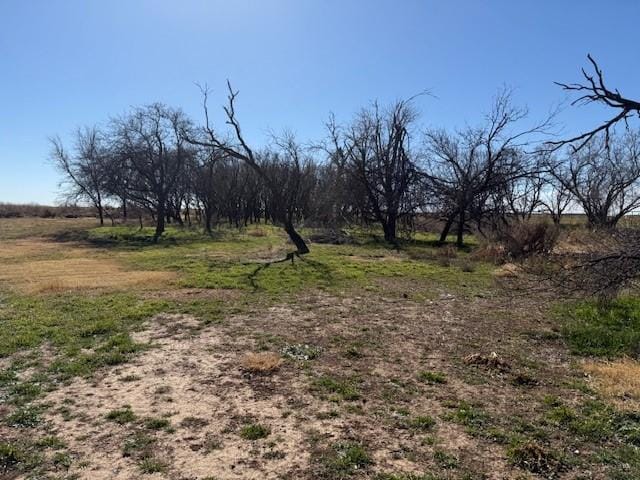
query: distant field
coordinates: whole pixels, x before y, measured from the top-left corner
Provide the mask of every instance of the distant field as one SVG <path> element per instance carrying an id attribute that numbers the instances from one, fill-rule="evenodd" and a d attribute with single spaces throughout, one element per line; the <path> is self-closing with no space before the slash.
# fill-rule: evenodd
<path id="1" fill-rule="evenodd" d="M 195 230 L 170 228 L 157 245 L 150 241 L 153 231 L 132 226 L 98 227 L 95 219 L 0 218 L 0 478 L 166 479 L 373 479 L 377 480 L 500 479 L 640 479 L 640 368 L 636 360 L 640 338 L 640 301 L 625 297 L 606 312 L 594 304 L 558 298 L 547 290 L 518 289 L 517 269 L 483 262 L 473 239 L 464 251 L 436 244 L 434 235 L 420 234 L 393 250 L 366 231 L 352 231 L 351 242 L 340 245 L 312 243 L 310 255 L 284 261 L 291 247 L 278 227 L 257 225 L 240 230 L 221 228 L 211 238 Z"/>

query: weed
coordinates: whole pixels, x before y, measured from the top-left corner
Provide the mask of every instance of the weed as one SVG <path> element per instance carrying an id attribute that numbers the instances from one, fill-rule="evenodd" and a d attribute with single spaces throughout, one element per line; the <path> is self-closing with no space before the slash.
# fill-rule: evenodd
<path id="1" fill-rule="evenodd" d="M 112 421 L 121 425 L 132 422 L 136 420 L 136 415 L 129 407 L 125 407 L 125 408 L 113 410 L 107 413 L 105 417 L 108 420 Z"/>
<path id="2" fill-rule="evenodd" d="M 328 393 L 337 395 L 341 399 L 347 401 L 353 401 L 359 399 L 361 396 L 354 381 L 345 379 L 340 379 L 329 376 L 323 376 L 318 378 L 314 382 L 314 387 L 318 390 Z"/>
<path id="3" fill-rule="evenodd" d="M 418 380 L 425 383 L 434 384 L 443 384 L 447 383 L 446 375 L 444 373 L 435 371 L 421 371 L 418 375 Z"/>
<path id="4" fill-rule="evenodd" d="M 260 424 L 250 424 L 243 427 L 240 432 L 240 436 L 244 439 L 254 441 L 259 439 L 266 438 L 271 432 L 270 428 L 264 426 Z"/>
<path id="5" fill-rule="evenodd" d="M 156 430 L 169 429 L 171 424 L 169 420 L 165 418 L 148 418 L 144 420 L 144 425 L 146 429 Z"/>
<path id="6" fill-rule="evenodd" d="M 434 451 L 434 459 L 436 463 L 441 467 L 439 468 L 448 469 L 452 469 L 457 468 L 459 463 L 458 459 L 454 455 L 447 453 L 442 450 L 438 449 Z"/>
<path id="7" fill-rule="evenodd" d="M 14 427 L 30 428 L 38 426 L 41 422 L 41 415 L 43 408 L 39 406 L 29 405 L 17 408 L 14 412 L 7 416 L 6 421 L 7 424 Z"/>
<path id="8" fill-rule="evenodd" d="M 149 457 L 144 459 L 139 463 L 139 467 L 143 474 L 147 474 L 160 473 L 166 471 L 167 467 L 166 463 L 163 462 L 153 457 Z"/>

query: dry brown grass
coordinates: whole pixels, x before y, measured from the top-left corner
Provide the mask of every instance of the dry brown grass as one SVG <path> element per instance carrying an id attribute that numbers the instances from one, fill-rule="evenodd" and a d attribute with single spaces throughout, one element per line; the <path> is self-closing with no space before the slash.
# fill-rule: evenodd
<path id="1" fill-rule="evenodd" d="M 45 260 L 25 261 L 20 263 L 6 264 L 0 266 L 0 284 L 5 284 L 23 293 L 34 293 L 59 292 L 71 290 L 112 289 L 118 290 L 134 287 L 144 287 L 151 288 L 165 285 L 175 279 L 175 273 L 158 271 L 129 271 L 125 269 L 116 261 L 107 259 L 79 258 L 68 258 L 57 260 Z"/>
<path id="2" fill-rule="evenodd" d="M 253 373 L 267 374 L 275 371 L 280 368 L 282 361 L 281 357 L 277 354 L 272 352 L 261 352 L 259 353 L 250 353 L 244 356 L 241 363 L 243 370 Z"/>
<path id="3" fill-rule="evenodd" d="M 606 362 L 600 361 L 587 361 L 583 362 L 583 369 L 592 376 L 592 381 L 596 389 L 604 396 L 609 399 L 620 408 L 627 409 L 638 409 L 640 406 L 640 362 L 627 358 L 619 360 Z"/>

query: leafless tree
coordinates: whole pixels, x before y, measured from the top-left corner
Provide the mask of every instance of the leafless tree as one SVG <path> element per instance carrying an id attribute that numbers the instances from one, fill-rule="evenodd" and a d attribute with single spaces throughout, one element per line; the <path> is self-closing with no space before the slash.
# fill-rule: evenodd
<path id="1" fill-rule="evenodd" d="M 362 189 L 365 195 L 364 213 L 382 226 L 385 241 L 396 244 L 398 223 L 402 218 L 415 212 L 417 203 L 423 199 L 411 194 L 418 183 L 419 177 L 415 153 L 411 147 L 411 131 L 418 116 L 409 100 L 402 100 L 383 110 L 376 103 L 370 108 L 362 110 L 350 125 L 339 127 L 332 118 L 328 123 L 330 158 L 339 169 L 346 169 L 349 175 Z"/>
<path id="2" fill-rule="evenodd" d="M 423 176 L 426 182 L 432 205 L 443 216 L 444 224 L 440 239 L 441 243 L 445 241 L 452 227 L 456 225 L 456 244 L 462 247 L 465 232 L 472 222 L 481 229 L 484 222 L 503 216 L 506 196 L 516 182 L 528 178 L 533 172 L 530 155 L 525 154 L 524 149 L 536 134 L 545 133 L 550 120 L 548 119 L 529 129 L 513 131 L 514 126 L 527 116 L 527 110 L 513 106 L 510 91 L 502 90 L 496 98 L 493 108 L 486 118 L 485 124 L 478 128 L 469 127 L 452 135 L 444 130 L 431 130 L 426 133 L 425 144 L 427 163 Z"/>
<path id="3" fill-rule="evenodd" d="M 189 121 L 181 110 L 171 108 L 158 103 L 136 109 L 132 113 L 114 120 L 112 138 L 114 151 L 121 159 L 122 163 L 128 166 L 130 175 L 128 189 L 129 198 L 148 209 L 155 217 L 156 225 L 154 236 L 156 242 L 164 231 L 170 196 L 182 174 L 186 159 L 193 154 L 183 136 L 190 128 Z"/>
<path id="4" fill-rule="evenodd" d="M 624 215 L 640 207 L 640 135 L 629 132 L 623 135 L 618 135 L 613 132 L 609 134 L 600 134 L 593 137 L 578 150 L 572 151 L 565 160 L 555 165 L 551 165 L 549 171 L 564 190 L 568 191 L 585 213 L 589 225 L 594 228 L 613 228 Z"/>
<path id="5" fill-rule="evenodd" d="M 230 126 L 233 133 L 233 140 L 227 136 L 222 136 L 214 130 L 210 122 L 208 108 L 208 89 L 202 87 L 205 122 L 200 136 L 186 135 L 190 143 L 199 146 L 218 149 L 228 156 L 246 163 L 250 167 L 261 177 L 273 198 L 281 197 L 283 201 L 297 198 L 299 191 L 284 192 L 283 187 L 273 175 L 274 169 L 267 166 L 249 145 L 243 135 L 240 123 L 236 115 L 235 102 L 239 92 L 234 90 L 229 82 L 227 82 L 228 92 L 227 103 L 223 108 L 227 119 L 226 123 Z M 306 165 L 309 159 L 304 159 L 299 147 L 292 138 L 288 137 L 280 142 L 284 154 L 280 158 L 281 162 L 291 162 L 286 168 L 287 175 L 291 177 L 285 186 L 296 189 L 303 184 L 302 178 L 307 170 Z M 274 220 L 282 225 L 296 248 L 296 254 L 308 254 L 309 249 L 305 241 L 297 231 L 294 223 L 295 217 L 294 212 L 295 208 L 290 205 L 284 205 L 272 212 Z"/>
<path id="6" fill-rule="evenodd" d="M 100 225 L 104 225 L 105 203 L 107 196 L 107 186 L 108 172 L 107 168 L 108 154 L 103 139 L 103 134 L 95 127 L 76 130 L 74 151 L 71 155 L 65 150 L 61 140 L 57 137 L 50 139 L 52 147 L 51 157 L 57 167 L 64 174 L 64 183 L 68 185 L 67 196 L 75 201 L 79 200 L 88 201 L 96 208 L 100 221 Z"/>
<path id="7" fill-rule="evenodd" d="M 572 200 L 572 194 L 563 182 L 557 181 L 553 175 L 544 174 L 545 182 L 543 186 L 543 192 L 541 193 L 540 202 L 544 210 L 551 216 L 552 220 L 555 225 L 560 225 L 562 217 L 571 204 Z"/>
<path id="8" fill-rule="evenodd" d="M 554 150 L 569 144 L 573 150 L 579 150 L 589 143 L 596 135 L 603 133 L 606 142 L 612 129 L 621 122 L 627 123 L 628 119 L 634 116 L 640 117 L 640 100 L 634 100 L 620 93 L 618 89 L 609 87 L 605 82 L 603 72 L 592 56 L 587 56 L 593 70 L 592 74 L 583 68 L 582 72 L 584 83 L 555 83 L 565 90 L 580 95 L 571 104 L 576 105 L 581 105 L 594 103 L 604 105 L 617 112 L 614 116 L 588 131 L 568 139 L 547 142 Z"/>

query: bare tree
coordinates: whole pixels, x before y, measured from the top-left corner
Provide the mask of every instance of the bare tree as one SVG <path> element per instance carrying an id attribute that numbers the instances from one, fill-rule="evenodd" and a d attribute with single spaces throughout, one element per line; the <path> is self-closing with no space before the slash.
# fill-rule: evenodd
<path id="1" fill-rule="evenodd" d="M 64 182 L 68 185 L 67 196 L 75 201 L 80 200 L 89 201 L 96 208 L 100 221 L 100 225 L 104 225 L 105 203 L 107 195 L 107 183 L 108 173 L 107 166 L 108 156 L 101 132 L 95 127 L 76 130 L 74 152 L 71 156 L 65 149 L 59 137 L 51 138 L 52 149 L 51 156 L 58 169 L 62 172 L 65 178 Z"/>
<path id="2" fill-rule="evenodd" d="M 494 220 L 496 216 L 503 217 L 506 197 L 516 182 L 531 176 L 535 171 L 530 162 L 531 158 L 523 150 L 534 134 L 544 133 L 549 123 L 549 119 L 529 129 L 513 132 L 512 127 L 527 116 L 527 110 L 512 106 L 510 91 L 504 90 L 497 95 L 492 111 L 487 115 L 485 125 L 478 128 L 469 127 L 463 131 L 451 134 L 443 130 L 429 130 L 425 137 L 427 162 L 426 170 L 423 174 L 433 207 L 440 213 L 444 221 L 440 242 L 445 241 L 452 227 L 456 225 L 456 244 L 463 247 L 464 234 L 472 222 L 481 229 L 484 222 Z"/>
<path id="3" fill-rule="evenodd" d="M 231 84 L 227 82 L 228 92 L 227 105 L 223 107 L 226 117 L 235 138 L 234 140 L 219 135 L 210 124 L 208 109 L 208 88 L 201 88 L 203 95 L 203 106 L 205 117 L 205 124 L 202 129 L 202 135 L 197 137 L 193 135 L 187 135 L 189 142 L 195 145 L 218 149 L 228 156 L 246 163 L 250 167 L 262 178 L 266 187 L 274 198 L 295 199 L 299 192 L 283 192 L 283 187 L 273 175 L 273 169 L 268 169 L 244 138 L 241 127 L 236 115 L 235 102 L 239 92 L 232 89 Z M 287 138 L 282 141 L 282 145 L 285 155 L 286 161 L 291 162 L 287 169 L 287 174 L 291 177 L 296 177 L 287 182 L 286 187 L 297 189 L 303 184 L 302 179 L 306 170 L 305 164 L 308 160 L 303 160 L 301 150 L 292 138 Z M 295 227 L 295 216 L 293 212 L 294 208 L 289 205 L 272 212 L 274 220 L 282 225 L 296 249 L 296 254 L 305 254 L 309 252 L 308 246 Z"/>
<path id="4" fill-rule="evenodd" d="M 129 168 L 130 176 L 128 183 L 128 197 L 150 211 L 155 218 L 156 225 L 153 241 L 157 241 L 164 231 L 168 209 L 168 202 L 176 184 L 183 174 L 183 168 L 187 158 L 193 155 L 185 141 L 183 134 L 190 129 L 190 123 L 182 111 L 158 103 L 137 109 L 130 114 L 115 120 L 113 135 L 114 148 L 118 155 Z"/>
<path id="5" fill-rule="evenodd" d="M 550 167 L 550 172 L 563 189 L 567 190 L 583 210 L 591 227 L 598 228 L 610 228 L 615 226 L 622 217 L 640 206 L 640 136 L 636 133 L 628 133 L 621 136 L 611 133 L 594 136 L 578 150 L 572 151 L 564 161 Z"/>
<path id="6" fill-rule="evenodd" d="M 545 211 L 551 216 L 552 220 L 555 225 L 560 225 L 562 216 L 572 202 L 572 195 L 571 193 L 564 183 L 557 181 L 553 175 L 545 175 L 545 182 L 541 196 L 540 202 Z"/>
<path id="7" fill-rule="evenodd" d="M 629 98 L 620 93 L 618 89 L 608 87 L 605 82 L 603 72 L 592 56 L 588 55 L 587 57 L 593 69 L 593 73 L 589 73 L 583 67 L 582 72 L 584 83 L 565 83 L 555 82 L 565 90 L 573 93 L 577 92 L 580 96 L 571 103 L 575 105 L 595 103 L 604 105 L 616 111 L 615 115 L 592 129 L 576 136 L 564 140 L 548 142 L 551 147 L 556 149 L 568 144 L 575 150 L 580 150 L 599 133 L 603 133 L 607 142 L 612 128 L 620 122 L 627 123 L 628 119 L 634 116 L 640 117 L 640 101 Z"/>
<path id="8" fill-rule="evenodd" d="M 340 169 L 345 169 L 364 191 L 365 196 L 364 213 L 382 226 L 385 240 L 393 244 L 397 244 L 397 231 L 399 219 L 414 213 L 418 202 L 422 200 L 411 193 L 418 183 L 419 177 L 415 154 L 410 145 L 412 127 L 418 117 L 411 104 L 411 100 L 402 100 L 383 111 L 376 103 L 370 109 L 363 109 L 351 124 L 346 127 L 340 127 L 331 119 L 328 125 L 330 149 L 330 157 Z"/>

